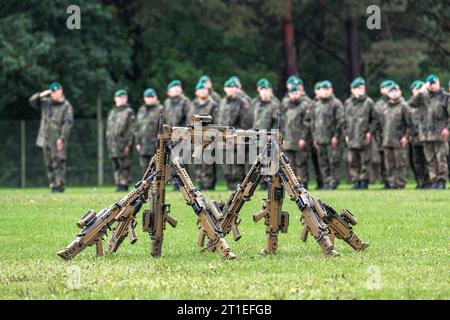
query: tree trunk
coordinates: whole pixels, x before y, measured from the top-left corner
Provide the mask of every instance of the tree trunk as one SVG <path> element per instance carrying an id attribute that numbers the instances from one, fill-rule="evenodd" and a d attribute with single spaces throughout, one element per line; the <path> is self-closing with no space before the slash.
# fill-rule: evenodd
<path id="1" fill-rule="evenodd" d="M 292 0 L 285 0 L 285 13 L 282 21 L 283 35 L 285 51 L 285 69 L 287 75 L 298 75 L 297 56 L 295 42 L 295 30 L 292 17 Z"/>
<path id="2" fill-rule="evenodd" d="M 346 21 L 347 40 L 348 54 L 348 77 L 349 81 L 353 80 L 356 77 L 361 75 L 361 70 L 360 51 L 358 37 L 358 27 L 357 22 L 355 18 L 350 16 Z"/>

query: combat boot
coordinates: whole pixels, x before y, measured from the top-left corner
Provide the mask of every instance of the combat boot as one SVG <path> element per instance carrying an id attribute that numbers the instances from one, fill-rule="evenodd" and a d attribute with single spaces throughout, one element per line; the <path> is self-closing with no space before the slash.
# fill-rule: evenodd
<path id="1" fill-rule="evenodd" d="M 359 181 L 355 182 L 352 188 L 352 189 L 356 190 L 361 189 L 361 180 L 357 180 Z"/>
<path id="2" fill-rule="evenodd" d="M 367 180 L 360 180 L 360 189 L 366 190 L 368 189 L 369 181 Z"/>
<path id="3" fill-rule="evenodd" d="M 446 189 L 446 181 L 444 179 L 440 179 L 436 184 L 436 185 L 435 189 L 442 190 Z"/>

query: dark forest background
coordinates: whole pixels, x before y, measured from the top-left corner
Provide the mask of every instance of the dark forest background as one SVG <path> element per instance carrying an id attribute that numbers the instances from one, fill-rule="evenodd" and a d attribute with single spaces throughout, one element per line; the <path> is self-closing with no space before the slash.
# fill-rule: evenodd
<path id="1" fill-rule="evenodd" d="M 265 0 L 229 1 L 221 0 L 175 0 L 145 1 L 105 0 L 101 1 L 83 0 L 56 1 L 50 0 L 8 1 L 2 0 L 0 6 L 0 119 L 21 119 L 38 118 L 39 114 L 28 106 L 28 98 L 33 92 L 46 89 L 48 83 L 58 80 L 64 85 L 67 96 L 75 108 L 77 117 L 95 118 L 97 97 L 102 97 L 104 112 L 111 107 L 113 90 L 124 87 L 130 90 L 132 103 L 135 109 L 140 102 L 143 89 L 150 86 L 157 89 L 162 101 L 165 97 L 165 85 L 175 77 L 183 81 L 186 93 L 191 98 L 197 78 L 205 73 L 211 76 L 218 91 L 223 94 L 222 86 L 225 79 L 234 74 L 240 77 L 247 93 L 255 95 L 255 84 L 259 77 L 266 77 L 273 82 L 278 97 L 284 95 L 284 82 L 289 74 L 298 74 L 304 79 L 306 88 L 310 94 L 314 82 L 327 79 L 334 83 L 336 94 L 342 99 L 348 95 L 348 82 L 360 74 L 368 80 L 370 95 L 377 96 L 379 81 L 389 78 L 399 82 L 405 91 L 408 84 L 416 78 L 423 78 L 429 73 L 437 73 L 446 85 L 449 79 L 450 43 L 450 9 L 448 1 L 421 1 L 401 0 L 393 1 Z M 381 30 L 370 30 L 366 27 L 367 7 L 374 3 L 381 7 Z M 73 3 L 81 8 L 81 30 L 66 29 L 67 7 Z"/>

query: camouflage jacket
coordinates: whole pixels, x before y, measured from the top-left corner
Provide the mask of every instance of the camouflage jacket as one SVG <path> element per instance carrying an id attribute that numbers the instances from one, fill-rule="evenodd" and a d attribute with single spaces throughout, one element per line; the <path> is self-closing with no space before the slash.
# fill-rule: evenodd
<path id="1" fill-rule="evenodd" d="M 412 108 L 410 105 L 412 98 L 412 97 L 407 101 L 408 106 L 407 111 L 408 109 L 408 115 L 410 119 L 411 128 L 411 132 L 412 144 L 416 145 L 419 144 L 423 144 L 419 141 L 418 130 L 418 129 L 420 121 L 419 113 L 417 108 Z"/>
<path id="2" fill-rule="evenodd" d="M 286 126 L 287 116 L 287 111 L 291 103 L 289 98 L 287 94 L 286 95 L 282 100 L 280 110 L 280 122 L 281 132 L 284 137 L 286 135 L 286 131 L 287 125 Z M 302 103 L 307 101 L 308 116 L 310 116 L 310 107 L 312 103 L 312 101 L 306 93 L 303 93 L 300 99 L 301 99 Z M 309 126 L 306 139 L 310 138 L 311 133 L 310 128 L 310 126 Z"/>
<path id="3" fill-rule="evenodd" d="M 307 96 L 303 94 L 299 100 L 291 100 L 285 101 L 283 109 L 284 110 L 283 115 L 283 127 L 282 131 L 284 136 L 284 143 L 283 145 L 285 150 L 299 150 L 298 143 L 300 139 L 306 140 L 309 135 L 310 127 L 310 117 L 309 113 L 311 100 Z"/>
<path id="4" fill-rule="evenodd" d="M 181 94 L 181 95 L 175 97 L 171 97 L 167 98 L 164 102 L 164 123 L 175 127 L 184 126 L 190 123 L 190 119 L 187 118 L 191 107 L 191 103 L 189 99 L 185 95 Z"/>
<path id="5" fill-rule="evenodd" d="M 419 123 L 418 128 L 418 137 L 419 141 L 424 142 L 442 141 L 441 132 L 444 128 L 448 128 L 450 131 L 450 95 L 446 93 L 441 89 L 437 92 L 420 93 L 412 98 L 409 104 L 412 108 L 418 108 L 418 119 Z"/>
<path id="6" fill-rule="evenodd" d="M 191 120 L 192 116 L 198 114 L 205 114 L 210 115 L 214 118 L 212 123 L 217 123 L 218 119 L 218 114 L 219 104 L 217 104 L 213 97 L 209 96 L 207 100 L 204 102 L 199 102 L 201 101 L 197 98 L 193 101 L 191 109 L 188 116 L 188 119 Z"/>
<path id="7" fill-rule="evenodd" d="M 345 125 L 344 134 L 349 138 L 348 148 L 362 148 L 365 144 L 365 133 L 374 131 L 373 121 L 374 113 L 374 104 L 372 99 L 366 96 L 359 98 L 352 96 L 346 100 L 344 104 L 345 112 Z"/>
<path id="8" fill-rule="evenodd" d="M 69 101 L 65 97 L 59 102 L 54 102 L 48 97 L 39 98 L 39 93 L 36 93 L 29 98 L 30 105 L 34 108 L 41 110 L 41 118 L 39 130 L 36 142 L 36 145 L 42 148 L 44 147 L 49 148 L 54 151 L 56 150 L 56 141 L 61 138 L 64 143 L 64 149 L 61 153 L 65 154 L 67 150 L 67 144 L 71 129 L 73 125 L 74 121 L 73 108 Z"/>
<path id="9" fill-rule="evenodd" d="M 222 125 L 235 127 L 237 129 L 249 129 L 247 126 L 251 121 L 248 120 L 250 107 L 248 101 L 239 96 L 235 97 L 224 97 L 221 102 L 219 110 L 219 117 L 218 123 Z"/>
<path id="10" fill-rule="evenodd" d="M 217 105 L 221 105 L 220 104 L 222 98 L 219 93 L 217 93 L 214 89 L 210 89 L 209 92 L 210 97 L 214 100 L 214 103 L 215 101 Z"/>
<path id="11" fill-rule="evenodd" d="M 383 95 L 382 95 L 376 103 L 375 103 L 373 111 L 374 111 L 374 118 L 380 120 L 380 121 L 376 121 L 374 124 L 374 138 L 378 146 L 381 147 L 382 143 L 382 126 L 383 124 L 381 123 L 382 117 L 377 115 L 382 115 L 384 109 L 386 108 L 388 100 L 387 96 Z"/>
<path id="12" fill-rule="evenodd" d="M 142 105 L 138 111 L 137 116 L 135 130 L 135 143 L 141 145 L 141 149 L 140 154 L 143 155 L 150 156 L 154 154 L 158 132 L 159 118 L 160 114 L 164 111 L 162 106 L 159 102 L 154 105 Z"/>
<path id="13" fill-rule="evenodd" d="M 254 108 L 251 102 L 251 99 L 244 90 L 238 96 L 239 98 L 243 100 L 243 106 L 242 113 L 240 116 L 239 126 L 236 128 L 243 129 L 252 129 L 254 126 Z"/>
<path id="14" fill-rule="evenodd" d="M 257 99 L 253 105 L 254 117 L 254 122 L 253 127 L 256 129 L 264 129 L 268 130 L 275 129 L 277 125 L 277 113 L 280 112 L 281 107 L 278 100 L 272 99 L 266 102 L 261 100 L 262 99 Z"/>
<path id="15" fill-rule="evenodd" d="M 124 150 L 127 146 L 131 149 L 133 143 L 135 120 L 135 114 L 128 103 L 125 105 L 120 107 L 114 106 L 110 111 L 108 115 L 106 132 L 107 144 L 111 159 L 112 158 L 125 156 Z"/>
<path id="16" fill-rule="evenodd" d="M 395 101 L 389 100 L 381 112 L 377 113 L 377 117 L 376 121 L 379 121 L 381 126 L 382 132 L 382 147 L 401 148 L 400 144 L 400 140 L 405 136 L 411 136 L 411 126 L 410 117 L 408 111 L 408 105 L 402 97 Z"/>
<path id="17" fill-rule="evenodd" d="M 311 120 L 313 139 L 319 144 L 331 144 L 332 137 L 336 136 L 338 138 L 341 136 L 344 123 L 344 109 L 341 101 L 334 96 L 326 99 L 321 99 L 315 102 L 311 112 Z"/>

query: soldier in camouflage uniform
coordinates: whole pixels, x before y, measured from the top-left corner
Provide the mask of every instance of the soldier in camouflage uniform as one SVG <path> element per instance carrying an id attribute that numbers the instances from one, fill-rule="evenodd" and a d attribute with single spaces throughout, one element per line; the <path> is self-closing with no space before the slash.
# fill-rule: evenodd
<path id="1" fill-rule="evenodd" d="M 168 124 L 170 126 L 185 126 L 190 124 L 191 120 L 187 118 L 189 113 L 191 109 L 191 103 L 189 99 L 184 95 L 181 83 L 179 80 L 173 80 L 167 87 L 167 93 L 169 97 L 164 101 L 164 116 L 165 124 Z"/>
<path id="2" fill-rule="evenodd" d="M 41 110 L 41 119 L 39 131 L 36 143 L 37 146 L 43 149 L 44 161 L 47 171 L 47 175 L 50 187 L 52 192 L 64 192 L 65 185 L 66 167 L 67 151 L 69 135 L 74 122 L 73 109 L 71 104 L 65 97 L 63 93 L 63 89 L 60 83 L 56 82 L 50 84 L 49 89 L 31 96 L 29 100 L 31 107 Z"/>
<path id="3" fill-rule="evenodd" d="M 345 141 L 348 149 L 349 166 L 351 179 L 354 184 L 353 189 L 367 189 L 369 181 L 370 152 L 372 133 L 373 111 L 374 105 L 373 100 L 366 95 L 366 86 L 363 78 L 357 77 L 351 84 L 351 91 L 352 95 L 346 100 L 344 105 L 345 111 Z"/>
<path id="4" fill-rule="evenodd" d="M 307 137 L 307 148 L 311 155 L 311 159 L 313 164 L 314 173 L 316 178 L 317 187 L 315 188 L 319 190 L 323 188 L 323 179 L 319 164 L 318 153 L 317 149 L 314 144 L 314 141 L 311 128 Z M 314 86 L 314 100 L 311 100 L 309 107 L 309 114 L 311 115 L 312 110 L 319 99 L 320 93 L 318 87 L 321 82 L 317 82 Z M 303 84 L 299 86 L 303 89 Z"/>
<path id="5" fill-rule="evenodd" d="M 439 78 L 435 75 L 430 75 L 418 94 L 412 98 L 409 105 L 413 108 L 418 108 L 420 121 L 418 130 L 419 134 L 419 141 L 423 142 L 430 182 L 432 183 L 431 188 L 436 189 L 445 189 L 446 182 L 448 175 L 448 170 L 447 157 L 449 150 L 448 142 L 450 127 L 450 96 L 441 89 Z"/>
<path id="6" fill-rule="evenodd" d="M 342 102 L 334 96 L 331 81 L 323 81 L 318 85 L 319 95 L 319 100 L 315 102 L 311 112 L 311 122 L 314 142 L 314 146 L 317 148 L 320 167 L 324 183 L 323 190 L 331 190 L 336 189 L 339 184 L 339 150 L 338 146 L 344 123 L 344 110 Z"/>
<path id="7" fill-rule="evenodd" d="M 200 81 L 196 86 L 195 90 L 196 97 L 192 104 L 192 108 L 189 115 L 189 119 L 196 114 L 204 114 L 211 115 L 213 119 L 213 123 L 217 123 L 218 112 L 219 106 L 210 94 L 209 92 L 208 86 L 206 82 Z M 206 163 L 204 158 L 202 160 L 202 164 L 198 164 L 194 165 L 194 170 L 197 182 L 199 183 L 200 189 L 205 190 L 213 190 L 215 186 L 216 180 L 216 164 Z"/>
<path id="8" fill-rule="evenodd" d="M 158 99 L 156 92 L 153 88 L 147 88 L 143 94 L 144 103 L 138 110 L 135 130 L 135 137 L 136 149 L 140 156 L 140 167 L 145 171 L 151 158 L 156 152 L 156 144 L 159 126 L 159 116 L 163 113 L 163 108 Z"/>
<path id="9" fill-rule="evenodd" d="M 376 129 L 374 133 L 374 137 L 372 145 L 372 165 L 373 176 L 377 176 L 379 171 L 381 180 L 383 184 L 385 189 L 390 188 L 387 180 L 386 173 L 386 169 L 384 163 L 384 150 L 382 146 L 382 134 L 381 129 L 382 125 L 381 123 Z M 387 98 L 388 88 L 395 83 L 391 80 L 386 80 L 380 83 L 380 92 L 381 96 L 374 106 L 374 114 L 382 114 L 384 109 L 387 105 L 388 97 Z M 379 162 L 379 169 L 378 171 L 377 165 Z"/>
<path id="10" fill-rule="evenodd" d="M 285 118 L 283 131 L 284 133 L 284 139 L 283 148 L 300 183 L 302 183 L 308 189 L 308 152 L 307 139 L 309 135 L 310 127 L 310 116 L 309 116 L 311 100 L 298 86 L 291 86 L 288 92 L 288 99 L 287 101 L 283 99 L 284 103 L 283 109 Z"/>
<path id="11" fill-rule="evenodd" d="M 403 189 L 407 181 L 407 161 L 408 143 L 411 132 L 411 127 L 410 118 L 408 110 L 408 106 L 402 96 L 401 90 L 397 84 L 393 83 L 388 88 L 387 96 L 388 100 L 386 106 L 378 113 L 376 113 L 376 120 L 381 127 L 382 133 L 382 146 L 384 150 L 384 159 L 388 184 L 385 188 L 389 189 Z"/>
<path id="12" fill-rule="evenodd" d="M 204 82 L 206 85 L 209 91 L 209 95 L 214 101 L 217 105 L 220 105 L 221 99 L 222 99 L 219 93 L 218 93 L 214 90 L 213 85 L 211 78 L 207 75 L 204 75 L 199 79 L 198 83 Z"/>
<path id="13" fill-rule="evenodd" d="M 240 84 L 235 79 L 231 78 L 224 83 L 224 89 L 226 96 L 222 99 L 219 111 L 219 123 L 226 126 L 231 126 L 240 129 L 246 129 L 250 122 L 248 119 L 250 106 L 248 100 L 244 97 L 240 88 Z M 245 177 L 245 164 L 237 164 L 237 155 L 235 151 L 234 164 L 226 164 L 223 166 L 224 176 L 229 190 L 235 190 L 237 186 Z"/>
<path id="14" fill-rule="evenodd" d="M 254 122 L 253 127 L 256 129 L 264 129 L 270 131 L 271 129 L 275 129 L 277 122 L 277 114 L 280 110 L 281 107 L 278 99 L 274 99 L 273 95 L 272 86 L 269 81 L 265 79 L 259 83 L 259 91 L 258 98 L 253 100 Z"/>
<path id="15" fill-rule="evenodd" d="M 420 120 L 419 115 L 418 109 L 412 108 L 409 105 L 412 98 L 418 94 L 424 82 L 417 80 L 410 85 L 411 94 L 412 95 L 408 103 L 408 108 L 409 113 L 410 117 L 410 121 L 412 125 L 412 133 L 409 150 L 410 150 L 410 164 L 417 184 L 415 189 L 424 189 L 429 187 L 429 181 L 423 143 L 419 141 L 418 130 Z"/>
<path id="16" fill-rule="evenodd" d="M 115 92 L 114 97 L 115 104 L 108 114 L 107 121 L 106 135 L 109 154 L 113 164 L 114 170 L 114 179 L 117 187 L 116 192 L 128 191 L 128 187 L 132 180 L 131 179 L 132 148 L 135 128 L 135 113 L 128 103 L 128 95 L 126 90 L 121 89 Z"/>

